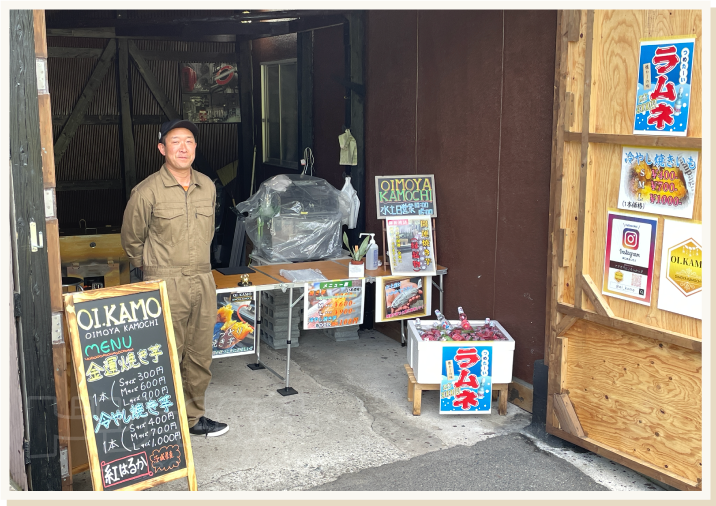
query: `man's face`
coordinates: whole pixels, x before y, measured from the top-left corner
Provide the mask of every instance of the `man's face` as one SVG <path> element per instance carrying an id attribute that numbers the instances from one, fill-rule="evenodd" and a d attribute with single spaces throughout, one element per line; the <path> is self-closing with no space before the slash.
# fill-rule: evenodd
<path id="1" fill-rule="evenodd" d="M 158 148 L 161 154 L 165 156 L 165 162 L 168 167 L 175 170 L 183 170 L 191 168 L 191 165 L 195 158 L 196 141 L 191 131 L 185 128 L 175 128 L 168 132 L 165 138 L 165 144 L 159 143 Z"/>

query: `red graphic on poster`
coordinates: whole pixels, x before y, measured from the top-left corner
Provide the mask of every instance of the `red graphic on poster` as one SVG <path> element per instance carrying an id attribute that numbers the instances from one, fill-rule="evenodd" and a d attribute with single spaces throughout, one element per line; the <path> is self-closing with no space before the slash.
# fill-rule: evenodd
<path id="1" fill-rule="evenodd" d="M 455 400 L 453 402 L 453 406 L 460 407 L 464 410 L 469 409 L 469 406 L 477 406 L 478 403 L 477 396 L 472 390 L 462 390 L 455 396 Z"/>

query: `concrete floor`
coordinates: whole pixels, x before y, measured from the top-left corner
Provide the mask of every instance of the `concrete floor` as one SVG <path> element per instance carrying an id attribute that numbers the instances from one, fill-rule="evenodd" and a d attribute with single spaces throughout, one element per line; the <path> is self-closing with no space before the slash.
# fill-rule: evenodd
<path id="1" fill-rule="evenodd" d="M 438 415 L 438 391 L 423 392 L 422 416 L 412 416 L 412 404 L 407 401 L 406 350 L 400 343 L 375 331 L 361 331 L 359 340 L 338 342 L 317 331 L 302 332 L 298 346 L 291 350 L 290 385 L 298 391 L 298 395 L 283 397 L 276 392 L 285 384 L 268 370 L 251 371 L 245 364 L 255 361 L 255 355 L 226 358 L 215 361 L 212 366 L 213 379 L 207 393 L 207 415 L 212 419 L 228 423 L 231 429 L 225 436 L 213 438 L 192 436 L 191 440 L 199 491 L 275 491 L 306 490 L 333 482 L 341 477 L 387 464 L 409 468 L 412 461 L 432 452 L 450 449 L 461 450 L 494 437 L 493 446 L 503 440 L 516 448 L 536 447 L 560 460 L 560 466 L 552 466 L 555 483 L 565 481 L 559 470 L 562 466 L 583 475 L 599 489 L 627 491 L 662 490 L 637 473 L 589 452 L 550 447 L 523 430 L 532 420 L 528 412 L 508 403 L 508 416 L 498 416 L 495 406 L 491 415 Z M 264 344 L 261 348 L 261 360 L 281 375 L 285 374 L 286 350 L 272 350 Z M 88 472 L 75 476 L 75 490 L 92 490 Z M 178 480 L 158 486 L 152 490 L 186 490 L 186 480 Z M 520 446 L 515 434 L 533 443 Z M 513 465 L 520 466 L 521 455 L 513 455 Z M 546 482 L 543 490 L 558 490 Z"/>

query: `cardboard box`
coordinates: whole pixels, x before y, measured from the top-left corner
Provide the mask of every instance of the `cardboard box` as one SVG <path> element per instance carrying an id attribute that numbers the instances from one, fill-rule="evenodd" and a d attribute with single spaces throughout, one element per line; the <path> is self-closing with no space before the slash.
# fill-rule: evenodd
<path id="1" fill-rule="evenodd" d="M 463 347 L 468 346 L 489 346 L 493 348 L 493 363 L 492 380 L 494 384 L 510 383 L 512 379 L 512 372 L 515 342 L 506 330 L 495 320 L 491 320 L 492 324 L 496 327 L 507 337 L 507 341 L 423 341 L 416 330 L 414 320 L 408 320 L 407 346 L 408 362 L 413 370 L 417 382 L 423 384 L 437 384 L 441 383 L 442 355 L 442 347 L 447 346 Z M 485 320 L 468 320 L 474 328 L 485 324 Z M 432 326 L 435 320 L 420 320 L 423 327 Z M 459 326 L 459 320 L 449 320 L 451 324 Z"/>

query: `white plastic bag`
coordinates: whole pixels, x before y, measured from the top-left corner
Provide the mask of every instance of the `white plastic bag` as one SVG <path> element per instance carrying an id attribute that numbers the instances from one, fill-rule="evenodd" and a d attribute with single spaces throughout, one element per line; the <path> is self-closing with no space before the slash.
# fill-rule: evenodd
<path id="1" fill-rule="evenodd" d="M 349 197 L 351 201 L 350 213 L 347 225 L 348 229 L 353 229 L 356 227 L 358 214 L 360 206 L 360 201 L 357 195 L 356 190 L 352 187 L 351 182 L 351 177 L 347 176 L 345 179 L 345 184 L 341 191 Z"/>

